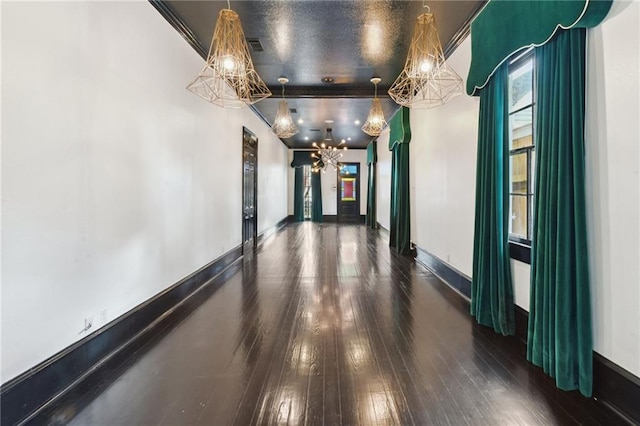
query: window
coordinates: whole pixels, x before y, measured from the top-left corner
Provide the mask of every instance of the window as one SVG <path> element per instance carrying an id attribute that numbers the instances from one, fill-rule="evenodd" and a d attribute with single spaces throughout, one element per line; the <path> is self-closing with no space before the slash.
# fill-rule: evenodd
<path id="1" fill-rule="evenodd" d="M 535 103 L 534 64 L 535 58 L 532 51 L 512 61 L 509 67 L 508 91 L 509 103 L 509 130 L 510 178 L 509 182 L 510 204 L 509 236 L 510 240 L 530 246 L 533 229 L 534 186 L 535 166 L 535 136 L 534 131 Z"/>
<path id="2" fill-rule="evenodd" d="M 303 196 L 304 204 L 304 219 L 311 219 L 312 215 L 312 200 L 311 177 L 312 170 L 311 169 L 311 165 L 303 165 L 303 188 L 304 198 Z"/>

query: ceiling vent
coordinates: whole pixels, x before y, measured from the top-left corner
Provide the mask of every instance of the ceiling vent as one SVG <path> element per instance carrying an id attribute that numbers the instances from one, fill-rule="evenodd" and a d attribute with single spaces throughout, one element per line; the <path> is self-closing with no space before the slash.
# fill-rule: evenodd
<path id="1" fill-rule="evenodd" d="M 260 52 L 264 51 L 264 49 L 259 39 L 257 38 L 246 38 L 246 40 L 248 44 L 251 48 L 253 52 Z"/>
<path id="2" fill-rule="evenodd" d="M 295 108 L 291 108 L 289 109 L 290 113 L 295 114 L 297 114 L 297 109 Z"/>
<path id="3" fill-rule="evenodd" d="M 312 128 L 314 129 L 309 129 L 310 132 L 320 132 L 320 129 Z"/>

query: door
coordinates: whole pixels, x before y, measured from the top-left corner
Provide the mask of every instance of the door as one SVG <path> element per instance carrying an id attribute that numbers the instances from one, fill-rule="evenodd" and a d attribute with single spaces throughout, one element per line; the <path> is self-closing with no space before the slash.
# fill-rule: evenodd
<path id="1" fill-rule="evenodd" d="M 342 167 L 337 171 L 338 175 L 337 181 L 338 185 L 337 220 L 341 222 L 353 222 L 361 220 L 360 215 L 360 163 L 341 163 Z"/>
<path id="2" fill-rule="evenodd" d="M 251 131 L 243 127 L 243 193 L 242 224 L 243 234 L 242 238 L 243 244 L 243 254 L 249 249 L 254 249 L 257 244 L 257 149 L 258 139 Z"/>

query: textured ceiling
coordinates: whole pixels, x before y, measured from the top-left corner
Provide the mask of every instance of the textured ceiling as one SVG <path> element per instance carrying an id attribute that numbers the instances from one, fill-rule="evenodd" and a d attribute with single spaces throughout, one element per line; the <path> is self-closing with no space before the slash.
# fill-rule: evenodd
<path id="1" fill-rule="evenodd" d="M 422 1 L 231 1 L 231 8 L 239 13 L 246 38 L 258 38 L 265 50 L 251 53 L 254 64 L 259 74 L 275 95 L 254 105 L 258 113 L 270 124 L 274 119 L 281 91 L 277 80 L 281 75 L 289 78 L 285 93 L 290 107 L 298 110 L 293 116 L 296 121 L 302 117 L 304 124 L 297 124 L 301 131 L 291 138 L 283 140 L 289 147 L 304 148 L 323 137 L 327 127 L 332 127 L 335 140 L 350 137 L 349 148 L 365 147 L 372 138 L 359 129 L 366 119 L 374 89 L 369 81 L 374 75 L 382 78 L 379 91 L 387 121 L 397 109 L 397 105 L 386 95 L 386 91 L 400 72 L 405 62 L 416 18 L 425 11 Z M 199 52 L 207 52 L 219 10 L 226 7 L 226 1 L 187 1 L 173 0 L 163 2 L 183 26 L 180 31 L 190 33 Z M 484 2 L 480 0 L 427 1 L 435 17 L 443 48 L 447 45 Z M 332 77 L 334 82 L 328 85 L 320 80 L 325 77 Z M 334 124 L 324 124 L 327 119 L 335 120 Z M 456 70 L 460 75 L 468 70 Z M 353 124 L 358 118 L 360 125 Z"/>

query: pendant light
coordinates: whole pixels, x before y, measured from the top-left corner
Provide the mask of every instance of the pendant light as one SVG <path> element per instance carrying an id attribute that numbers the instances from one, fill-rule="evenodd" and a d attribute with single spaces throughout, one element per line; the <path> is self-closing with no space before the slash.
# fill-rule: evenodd
<path id="1" fill-rule="evenodd" d="M 186 88 L 209 102 L 225 108 L 241 108 L 259 101 L 272 95 L 269 89 L 257 73 L 254 68 L 238 14 L 230 8 L 230 4 L 227 0 L 228 9 L 222 9 L 219 13 L 205 66 L 193 81 Z"/>
<path id="2" fill-rule="evenodd" d="M 325 140 L 319 145 L 315 141 L 312 145 L 317 151 L 317 153 L 312 153 L 311 156 L 316 159 L 313 164 L 312 171 L 318 173 L 321 169 L 324 174 L 328 166 L 331 165 L 336 170 L 343 168 L 338 161 L 343 155 L 343 151 L 348 149 L 345 145 L 341 150 L 339 147 L 346 142 L 343 139 L 337 146 L 333 146 L 334 143 L 331 128 L 327 128 Z"/>
<path id="3" fill-rule="evenodd" d="M 379 136 L 383 129 L 387 124 L 382 109 L 380 100 L 377 97 L 377 86 L 382 79 L 378 77 L 373 77 L 370 81 L 374 84 L 375 88 L 374 96 L 367 120 L 361 129 L 367 134 L 375 137 Z"/>
<path id="4" fill-rule="evenodd" d="M 434 16 L 425 4 L 428 11 L 418 16 L 406 62 L 404 68 L 388 92 L 391 98 L 398 104 L 411 108 L 429 108 L 441 106 L 462 93 L 462 79 L 446 62 L 444 56 L 437 29 Z"/>
<path id="5" fill-rule="evenodd" d="M 284 96 L 284 85 L 289 81 L 286 77 L 281 77 L 277 80 L 282 86 L 282 98 L 279 103 L 279 105 L 272 128 L 272 130 L 279 138 L 288 138 L 298 133 L 299 131 L 293 120 L 287 103 Z"/>

